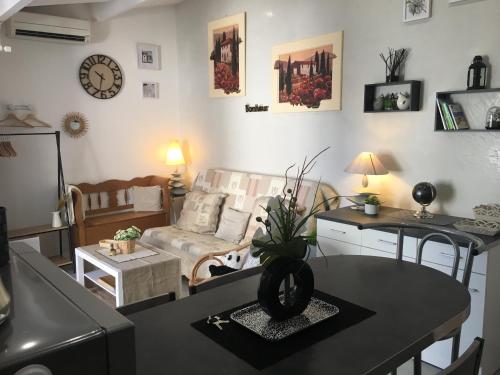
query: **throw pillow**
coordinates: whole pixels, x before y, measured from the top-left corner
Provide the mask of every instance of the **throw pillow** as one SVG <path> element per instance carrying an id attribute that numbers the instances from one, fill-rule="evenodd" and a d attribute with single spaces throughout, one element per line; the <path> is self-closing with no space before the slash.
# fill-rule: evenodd
<path id="1" fill-rule="evenodd" d="M 215 237 L 237 244 L 242 240 L 246 232 L 249 220 L 251 214 L 246 212 L 235 210 L 237 209 L 230 208 L 223 210 L 221 221 L 218 228 L 217 232 L 215 233 Z"/>
<path id="2" fill-rule="evenodd" d="M 132 193 L 134 205 L 134 211 L 161 211 L 162 209 L 161 201 L 162 189 L 160 186 L 152 186 L 144 187 L 134 186 L 132 189 Z"/>
<path id="3" fill-rule="evenodd" d="M 208 193 L 201 191 L 192 191 L 194 192 L 187 193 L 181 214 L 176 226 L 179 229 L 190 231 L 202 234 L 212 234 L 216 231 L 221 205 L 226 195 L 222 193 Z"/>
<path id="4" fill-rule="evenodd" d="M 257 229 L 260 227 L 265 231 L 265 227 L 263 224 L 256 221 L 256 218 L 260 216 L 265 220 L 267 217 L 267 213 L 263 207 L 267 207 L 268 202 L 273 197 L 267 196 L 263 196 L 256 199 L 246 232 L 244 237 L 246 241 L 251 241 Z"/>

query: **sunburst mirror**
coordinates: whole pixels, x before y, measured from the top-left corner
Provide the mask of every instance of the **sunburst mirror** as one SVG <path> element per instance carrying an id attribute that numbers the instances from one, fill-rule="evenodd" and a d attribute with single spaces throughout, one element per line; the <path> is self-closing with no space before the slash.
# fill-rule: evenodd
<path id="1" fill-rule="evenodd" d="M 84 135 L 88 130 L 88 121 L 85 116 L 81 113 L 75 112 L 71 112 L 66 115 L 63 120 L 63 128 L 66 134 L 74 138 L 78 138 Z"/>

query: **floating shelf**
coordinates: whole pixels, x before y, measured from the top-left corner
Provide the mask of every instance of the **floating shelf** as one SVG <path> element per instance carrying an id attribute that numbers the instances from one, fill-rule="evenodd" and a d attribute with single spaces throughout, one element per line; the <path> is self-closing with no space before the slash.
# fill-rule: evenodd
<path id="1" fill-rule="evenodd" d="M 444 127 L 437 104 L 435 104 L 435 120 L 434 131 L 437 132 L 459 133 L 468 132 L 498 132 L 500 129 L 490 129 L 492 130 L 485 129 L 484 120 L 487 111 L 491 105 L 484 101 L 484 103 L 481 107 L 481 112 L 485 114 L 480 121 L 483 121 L 480 126 L 477 126 L 477 120 L 474 124 L 470 122 L 475 120 L 472 116 L 467 116 L 468 109 L 469 109 L 464 101 L 457 100 L 458 98 L 453 96 L 475 95 L 498 94 L 498 101 L 496 101 L 496 105 L 500 105 L 500 88 L 494 88 L 490 89 L 468 90 L 459 90 L 436 92 L 436 101 L 439 99 L 449 102 L 460 103 L 466 115 L 468 123 L 469 121 L 469 126 L 474 126 L 469 129 L 449 130 Z M 476 112 L 478 112 L 476 107 Z"/>
<path id="2" fill-rule="evenodd" d="M 364 94 L 364 113 L 393 113 L 406 112 L 419 111 L 421 107 L 421 86 L 422 82 L 414 80 L 407 80 L 409 81 L 386 82 L 382 83 L 366 84 Z M 409 86 L 409 90 L 407 89 L 404 91 L 408 91 L 410 95 L 410 108 L 406 110 L 373 110 L 373 104 L 377 96 L 377 89 L 385 87 L 389 87 L 391 86 Z"/>

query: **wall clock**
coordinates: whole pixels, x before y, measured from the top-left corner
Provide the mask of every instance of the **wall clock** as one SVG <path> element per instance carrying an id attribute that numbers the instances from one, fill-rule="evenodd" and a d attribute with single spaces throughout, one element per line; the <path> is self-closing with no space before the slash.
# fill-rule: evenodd
<path id="1" fill-rule="evenodd" d="M 98 54 L 90 56 L 84 60 L 80 67 L 79 73 L 80 81 L 83 87 L 88 94 L 98 99 L 110 99 L 117 95 L 121 89 L 123 84 L 123 76 L 119 66 L 113 59 L 107 56 Z"/>

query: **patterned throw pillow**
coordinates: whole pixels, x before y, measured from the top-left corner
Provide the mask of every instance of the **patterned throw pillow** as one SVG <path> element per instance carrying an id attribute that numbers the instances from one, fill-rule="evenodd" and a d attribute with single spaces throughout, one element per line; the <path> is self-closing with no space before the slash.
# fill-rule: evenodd
<path id="1" fill-rule="evenodd" d="M 218 193 L 206 193 L 202 191 L 194 191 L 187 194 L 185 200 L 178 222 L 175 226 L 179 229 L 185 230 L 202 234 L 212 234 L 216 232 L 219 217 L 220 209 L 226 194 Z"/>
<path id="2" fill-rule="evenodd" d="M 238 244 L 243 238 L 246 232 L 247 227 L 251 213 L 236 210 L 232 208 L 228 208 L 223 210 L 221 221 L 218 228 L 217 232 L 215 233 L 215 237 L 220 238 L 233 243 Z"/>
<path id="3" fill-rule="evenodd" d="M 268 202 L 272 198 L 269 196 L 264 196 L 256 199 L 255 202 L 252 214 L 251 214 L 246 233 L 245 232 L 244 240 L 247 242 L 251 241 L 257 229 L 260 227 L 265 231 L 265 227 L 263 224 L 256 221 L 256 218 L 260 216 L 264 219 L 268 218 L 267 217 L 267 213 L 263 207 L 267 207 Z"/>

